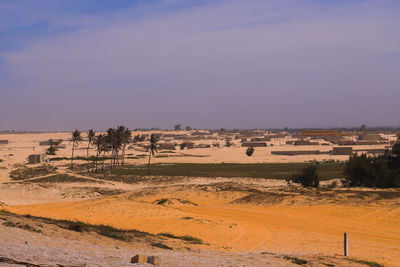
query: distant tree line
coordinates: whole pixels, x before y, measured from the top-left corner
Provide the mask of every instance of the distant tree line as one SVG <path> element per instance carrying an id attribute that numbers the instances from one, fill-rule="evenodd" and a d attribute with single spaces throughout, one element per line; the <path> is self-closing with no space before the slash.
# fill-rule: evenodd
<path id="1" fill-rule="evenodd" d="M 87 133 L 88 144 L 86 149 L 87 151 L 87 158 L 92 160 L 92 164 L 88 166 L 88 172 L 91 168 L 93 172 L 97 172 L 99 168 L 99 162 L 102 161 L 101 169 L 104 170 L 104 159 L 110 159 L 109 169 L 125 165 L 125 153 L 126 147 L 131 141 L 138 142 L 144 141 L 145 137 L 137 135 L 132 139 L 132 131 L 122 125 L 115 128 L 109 128 L 105 134 L 97 134 L 94 130 L 90 129 Z M 72 132 L 72 135 L 70 141 L 72 143 L 71 160 L 71 168 L 73 170 L 74 152 L 79 143 L 83 142 L 83 139 L 80 131 L 76 130 Z M 151 157 L 154 156 L 157 151 L 156 143 L 158 142 L 158 138 L 152 133 L 150 137 L 148 167 L 148 174 L 150 174 L 150 167 Z M 89 157 L 89 152 L 91 148 L 95 148 L 95 156 Z"/>

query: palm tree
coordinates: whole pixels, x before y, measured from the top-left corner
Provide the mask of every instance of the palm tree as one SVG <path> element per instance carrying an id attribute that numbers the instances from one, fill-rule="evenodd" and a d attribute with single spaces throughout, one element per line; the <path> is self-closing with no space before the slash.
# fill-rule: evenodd
<path id="1" fill-rule="evenodd" d="M 150 140 L 149 151 L 148 168 L 148 177 L 150 174 L 150 164 L 152 154 L 154 156 L 157 151 L 157 148 L 156 143 L 159 141 L 156 135 L 152 134 L 151 133 Z"/>
<path id="2" fill-rule="evenodd" d="M 125 162 L 124 163 L 125 157 L 125 152 L 126 146 L 131 140 L 131 136 L 132 136 L 131 132 L 127 127 L 122 133 L 122 150 L 121 161 L 121 165 L 123 166 Z"/>
<path id="3" fill-rule="evenodd" d="M 71 169 L 73 168 L 73 164 L 74 154 L 75 146 L 76 146 L 82 141 L 81 132 L 77 130 L 76 129 L 73 133 L 72 131 L 72 136 L 71 141 L 73 145 L 72 147 L 71 164 Z"/>
<path id="4" fill-rule="evenodd" d="M 104 152 L 104 154 L 107 149 L 106 136 L 103 134 L 99 134 L 98 136 L 94 138 L 93 143 L 95 145 L 96 149 L 95 164 L 93 164 L 93 167 L 92 172 L 95 167 L 97 172 L 98 161 L 98 157 L 102 154 L 100 153 Z"/>
<path id="5" fill-rule="evenodd" d="M 90 145 L 92 145 L 94 141 L 95 137 L 95 131 L 93 129 L 89 129 L 91 130 L 88 130 L 87 135 L 88 139 L 87 154 L 87 158 L 89 158 L 89 153 Z"/>
<path id="6" fill-rule="evenodd" d="M 117 153 L 120 141 L 119 132 L 117 132 L 117 130 L 113 128 L 109 128 L 107 131 L 106 141 L 107 145 L 110 149 L 111 153 L 111 161 L 110 168 L 114 167 L 116 165 L 117 157 Z"/>

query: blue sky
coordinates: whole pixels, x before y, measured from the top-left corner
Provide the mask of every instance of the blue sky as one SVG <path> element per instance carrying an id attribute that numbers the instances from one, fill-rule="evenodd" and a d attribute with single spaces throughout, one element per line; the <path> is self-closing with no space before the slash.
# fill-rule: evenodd
<path id="1" fill-rule="evenodd" d="M 267 1 L 263 0 L 243 1 L 236 0 L 210 1 L 153 0 L 149 1 L 53 0 L 0 0 L 0 112 L 5 115 L 0 122 L 0 129 L 33 130 L 62 130 L 94 128 L 101 129 L 123 123 L 131 128 L 142 127 L 170 128 L 176 123 L 201 128 L 221 128 L 320 127 L 370 125 L 400 125 L 398 100 L 400 96 L 400 4 L 396 1 L 321 1 Z"/>

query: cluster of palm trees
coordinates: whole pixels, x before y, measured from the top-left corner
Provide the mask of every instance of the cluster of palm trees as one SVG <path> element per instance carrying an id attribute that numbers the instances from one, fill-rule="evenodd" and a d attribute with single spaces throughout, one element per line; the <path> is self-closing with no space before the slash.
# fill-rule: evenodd
<path id="1" fill-rule="evenodd" d="M 93 172 L 98 170 L 98 162 L 102 155 L 102 169 L 104 169 L 104 162 L 107 157 L 111 159 L 110 165 L 110 169 L 119 166 L 123 166 L 125 163 L 125 155 L 126 145 L 131 142 L 132 132 L 126 127 L 121 125 L 114 128 L 109 128 L 105 134 L 101 133 L 96 135 L 95 131 L 91 129 L 87 132 L 88 143 L 87 150 L 87 157 L 89 160 L 89 151 L 91 147 L 95 148 L 96 153 L 91 167 Z M 78 144 L 83 141 L 80 131 L 76 130 L 72 132 L 71 144 L 72 142 L 71 169 L 73 169 L 74 151 Z M 150 166 L 151 156 L 154 156 L 157 151 L 157 144 L 158 140 L 157 135 L 151 134 L 149 148 L 148 171 L 148 175 L 150 175 Z M 88 172 L 90 168 L 88 165 Z"/>

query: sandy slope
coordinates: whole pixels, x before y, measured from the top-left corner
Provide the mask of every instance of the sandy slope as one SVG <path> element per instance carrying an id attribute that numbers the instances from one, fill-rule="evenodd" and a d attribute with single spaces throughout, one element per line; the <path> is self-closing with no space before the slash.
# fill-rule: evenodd
<path id="1" fill-rule="evenodd" d="M 276 253 L 304 255 L 331 255 L 342 254 L 343 232 L 350 233 L 351 255 L 357 258 L 368 259 L 394 266 L 400 261 L 399 245 L 400 239 L 400 214 L 399 201 L 391 199 L 366 201 L 360 197 L 352 206 L 347 204 L 353 197 L 346 197 L 342 200 L 336 198 L 331 201 L 323 195 L 302 193 L 289 195 L 282 200 L 276 198 L 275 192 L 265 192 L 250 200 L 246 197 L 253 194 L 243 190 L 226 190 L 227 186 L 204 185 L 200 186 L 177 186 L 148 189 L 116 196 L 77 202 L 57 203 L 8 207 L 12 212 L 57 218 L 76 219 L 96 224 L 105 223 L 120 228 L 132 228 L 153 233 L 168 232 L 178 235 L 189 235 L 198 237 L 210 244 L 202 249 L 205 249 L 239 252 L 257 252 L 266 251 Z M 155 203 L 164 198 L 169 198 L 167 202 L 161 205 Z M 265 195 L 266 199 L 259 201 L 260 195 Z"/>

